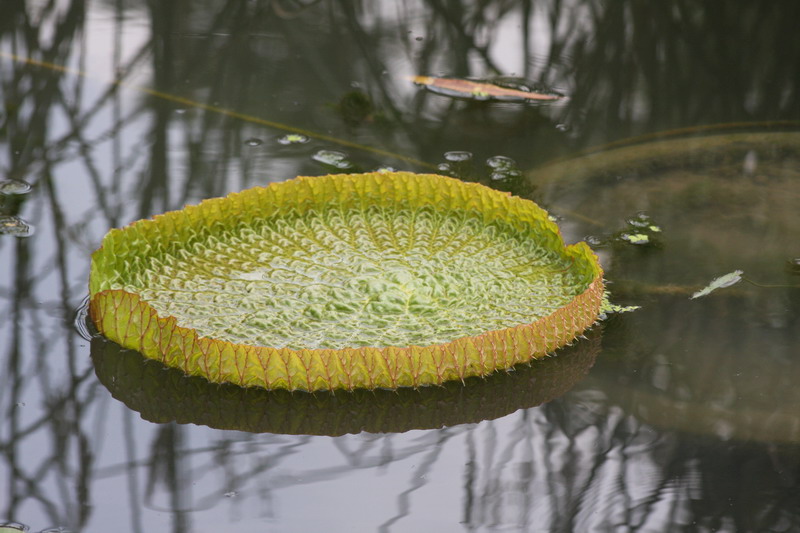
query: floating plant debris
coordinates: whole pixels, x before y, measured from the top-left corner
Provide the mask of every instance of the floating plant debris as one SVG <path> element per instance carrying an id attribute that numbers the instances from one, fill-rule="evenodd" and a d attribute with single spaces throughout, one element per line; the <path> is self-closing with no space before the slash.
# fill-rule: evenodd
<path id="1" fill-rule="evenodd" d="M 478 185 L 440 176 L 398 172 L 305 177 L 229 195 L 111 231 L 92 257 L 90 314 L 99 331 L 110 339 L 183 372 L 237 385 L 298 390 L 417 387 L 489 373 L 543 356 L 572 341 L 597 319 L 604 289 L 601 270 L 596 256 L 584 242 L 566 246 L 555 223 L 535 203 Z"/>
<path id="2" fill-rule="evenodd" d="M 20 195 L 29 193 L 33 187 L 28 183 L 21 180 L 2 180 L 0 183 L 0 194 L 7 195 Z"/>
<path id="3" fill-rule="evenodd" d="M 637 233 L 623 233 L 620 235 L 620 239 L 636 245 L 644 245 L 650 243 L 650 239 L 647 234 Z"/>
<path id="4" fill-rule="evenodd" d="M 490 80 L 472 80 L 456 78 L 447 78 L 427 76 L 414 76 L 410 79 L 416 84 L 424 87 L 428 90 L 445 96 L 475 100 L 494 100 L 510 102 L 523 102 L 527 101 L 546 102 L 556 101 L 566 97 L 562 94 L 548 90 L 535 91 L 519 80 L 515 85 L 511 83 L 508 78 L 498 78 Z"/>
<path id="5" fill-rule="evenodd" d="M 734 285 L 742 280 L 743 270 L 736 270 L 732 272 L 714 279 L 710 284 L 701 290 L 694 293 L 689 299 L 694 299 L 705 296 L 718 289 L 728 287 Z"/>
<path id="6" fill-rule="evenodd" d="M 662 231 L 661 227 L 653 222 L 649 216 L 645 213 L 640 212 L 626 221 L 628 228 L 615 234 L 610 241 L 621 241 L 630 244 L 643 247 L 658 247 L 661 243 L 660 239 Z"/>
<path id="7" fill-rule="evenodd" d="M 281 137 L 277 140 L 278 143 L 283 145 L 302 144 L 309 142 L 309 138 L 305 135 L 299 134 L 288 134 Z"/>
<path id="8" fill-rule="evenodd" d="M 608 292 L 607 290 L 603 297 L 600 309 L 600 319 L 603 320 L 607 319 L 609 314 L 619 314 L 631 312 L 639 309 L 642 307 L 636 305 L 624 306 L 612 303 Z"/>
<path id="9" fill-rule="evenodd" d="M 0 235 L 11 235 L 19 237 L 27 237 L 32 235 L 34 231 L 33 226 L 16 216 L 0 215 Z"/>

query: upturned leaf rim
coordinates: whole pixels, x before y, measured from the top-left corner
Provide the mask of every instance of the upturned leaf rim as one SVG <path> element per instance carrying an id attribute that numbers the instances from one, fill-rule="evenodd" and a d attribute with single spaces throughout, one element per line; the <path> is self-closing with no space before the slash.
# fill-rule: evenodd
<path id="1" fill-rule="evenodd" d="M 111 340 L 170 366 L 215 382 L 270 389 L 307 390 L 419 387 L 484 375 L 550 354 L 573 340 L 596 321 L 604 292 L 602 269 L 590 248 L 583 242 L 565 246 L 559 230 L 546 211 L 530 201 L 475 184 L 441 176 L 398 172 L 380 172 L 367 174 L 346 174 L 297 178 L 212 199 L 110 231 L 92 257 L 89 312 L 98 330 Z M 352 206 L 368 201 L 393 203 L 399 199 L 417 206 L 434 205 L 440 207 L 476 211 L 488 222 L 495 220 L 537 228 L 555 251 L 569 258 L 590 283 L 566 305 L 536 321 L 428 346 L 398 346 L 333 349 L 293 349 L 241 344 L 202 336 L 192 328 L 181 326 L 174 316 L 162 316 L 137 294 L 113 287 L 128 254 L 132 234 L 155 241 L 189 237 L 186 228 L 194 223 L 207 227 L 241 221 L 255 210 L 290 208 L 302 211 L 314 208 L 315 202 L 335 202 Z M 369 191 L 368 198 L 356 192 L 360 189 Z"/>

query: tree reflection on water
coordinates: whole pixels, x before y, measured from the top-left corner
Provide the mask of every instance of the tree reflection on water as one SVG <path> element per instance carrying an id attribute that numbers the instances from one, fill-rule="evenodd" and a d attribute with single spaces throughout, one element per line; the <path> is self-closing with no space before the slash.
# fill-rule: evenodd
<path id="1" fill-rule="evenodd" d="M 447 150 L 470 151 L 476 163 L 455 174 L 491 183 L 482 159 L 507 155 L 525 169 L 590 146 L 634 135 L 722 122 L 773 121 L 799 116 L 800 43 L 795 36 L 800 4 L 671 2 L 654 5 L 631 1 L 453 2 L 438 1 L 366 2 L 67 0 L 56 2 L 4 0 L 0 22 L 0 179 L 24 180 L 35 186 L 29 194 L 0 196 L 0 215 L 17 215 L 37 228 L 31 238 L 0 237 L 0 393 L 1 519 L 86 531 L 133 530 L 204 531 L 226 522 L 277 524 L 283 530 L 319 523 L 308 512 L 310 501 L 331 520 L 370 529 L 439 528 L 577 530 L 792 530 L 800 526 L 798 442 L 729 437 L 717 428 L 688 428 L 630 407 L 624 396 L 641 390 L 615 379 L 642 380 L 637 370 L 664 365 L 664 358 L 621 320 L 608 324 L 598 370 L 572 392 L 546 405 L 478 424 L 399 434 L 318 437 L 228 432 L 188 425 L 148 423 L 111 398 L 95 377 L 86 340 L 75 334 L 74 317 L 86 294 L 89 256 L 107 229 L 206 198 L 292 176 L 327 172 L 310 157 L 319 149 L 343 149 L 358 168 L 394 167 L 420 171 L 408 158 L 436 167 Z M 419 90 L 403 77 L 415 74 L 466 76 L 518 75 L 565 91 L 572 97 L 564 106 L 524 106 L 451 100 Z M 283 145 L 274 141 L 286 132 L 213 110 L 229 110 L 345 141 L 339 144 L 318 137 L 305 144 Z M 680 340 L 683 312 L 668 305 L 640 320 L 653 328 L 670 320 L 678 355 L 691 349 Z M 726 312 L 712 306 L 706 315 L 695 314 L 691 348 L 718 324 Z M 675 372 L 668 391 L 702 399 L 697 375 Z M 356 120 L 342 116 L 342 99 L 354 91 L 367 97 L 371 107 Z M 785 332 L 798 322 L 797 292 L 785 291 L 787 303 Z M 766 350 L 793 370 L 798 365 L 783 341 Z M 712 349 L 702 375 L 725 381 L 712 371 L 724 355 Z M 395 158 L 357 147 L 366 146 L 397 154 Z"/>

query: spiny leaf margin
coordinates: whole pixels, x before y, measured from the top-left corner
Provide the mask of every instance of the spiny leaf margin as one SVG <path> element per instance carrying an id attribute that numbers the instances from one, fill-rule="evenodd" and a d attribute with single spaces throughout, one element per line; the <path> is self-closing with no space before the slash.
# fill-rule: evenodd
<path id="1" fill-rule="evenodd" d="M 90 313 L 99 331 L 115 342 L 191 375 L 199 375 L 211 381 L 275 389 L 302 390 L 417 387 L 486 374 L 546 355 L 570 342 L 596 321 L 604 292 L 602 272 L 596 257 L 585 243 L 565 246 L 557 226 L 548 217 L 548 213 L 532 202 L 478 185 L 440 176 L 382 172 L 373 174 L 302 177 L 217 198 L 110 231 L 92 258 Z M 142 264 L 129 261 L 143 253 L 133 247 L 143 240 L 149 244 L 145 253 L 158 253 L 178 240 L 184 243 L 272 213 L 289 212 L 300 215 L 330 201 L 344 207 L 391 206 L 399 202 L 415 207 L 432 206 L 438 209 L 467 210 L 478 212 L 486 223 L 502 219 L 547 240 L 548 247 L 572 260 L 573 266 L 588 281 L 586 289 L 568 304 L 534 322 L 430 346 L 296 350 L 238 344 L 199 335 L 194 329 L 180 326 L 174 316 L 160 317 L 153 307 L 138 296 L 115 286 L 123 276 L 135 276 Z"/>

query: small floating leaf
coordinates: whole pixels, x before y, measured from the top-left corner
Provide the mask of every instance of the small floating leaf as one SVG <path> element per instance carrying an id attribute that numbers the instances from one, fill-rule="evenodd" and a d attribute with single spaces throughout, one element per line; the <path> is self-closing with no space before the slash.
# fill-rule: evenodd
<path id="1" fill-rule="evenodd" d="M 641 212 L 626 220 L 627 229 L 616 232 L 606 241 L 599 240 L 601 244 L 605 242 L 622 242 L 644 248 L 657 248 L 661 246 L 661 236 L 662 230 L 660 226 L 654 223 L 646 213 Z"/>
<path id="2" fill-rule="evenodd" d="M 620 238 L 632 244 L 641 245 L 648 244 L 650 241 L 649 235 L 636 233 L 638 234 L 623 233 Z"/>
<path id="3" fill-rule="evenodd" d="M 309 142 L 309 138 L 305 135 L 299 134 L 288 134 L 283 136 L 278 139 L 278 143 L 283 145 L 300 144 Z"/>
<path id="4" fill-rule="evenodd" d="M 709 285 L 701 290 L 694 293 L 689 299 L 694 299 L 705 296 L 717 289 L 728 287 L 737 283 L 742 280 L 743 270 L 736 270 L 732 272 L 714 279 Z"/>
<path id="5" fill-rule="evenodd" d="M 620 314 L 634 311 L 639 309 L 642 307 L 636 305 L 626 306 L 622 306 L 611 302 L 609 293 L 607 290 L 603 296 L 600 308 L 600 319 L 605 320 L 609 314 Z"/>
<path id="6" fill-rule="evenodd" d="M 411 81 L 432 91 L 448 96 L 471 99 L 484 100 L 491 99 L 517 101 L 553 101 L 563 99 L 564 95 L 553 92 L 537 92 L 505 87 L 486 81 L 476 81 L 458 78 L 444 78 L 428 76 L 412 76 Z"/>

